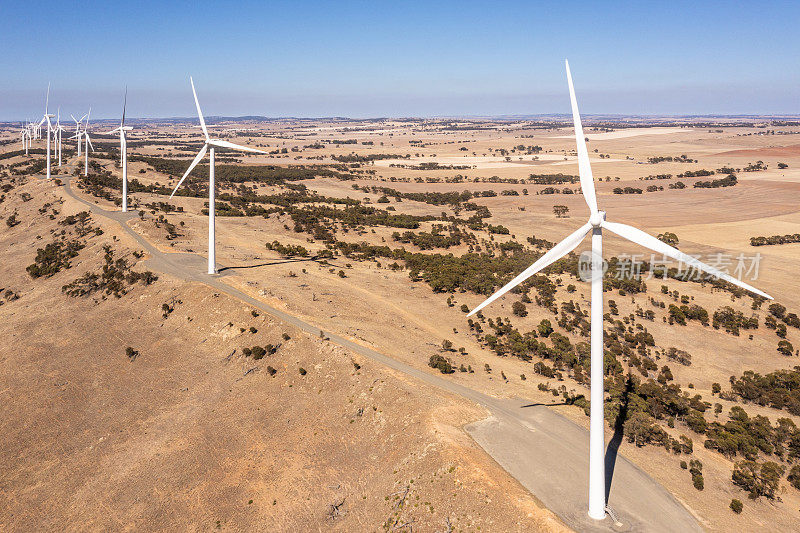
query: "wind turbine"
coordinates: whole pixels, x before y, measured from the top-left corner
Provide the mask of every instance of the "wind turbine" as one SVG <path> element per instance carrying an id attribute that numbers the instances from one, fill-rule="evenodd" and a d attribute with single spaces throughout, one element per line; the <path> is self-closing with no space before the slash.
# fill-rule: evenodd
<path id="1" fill-rule="evenodd" d="M 126 88 L 123 107 L 123 111 L 120 126 L 106 133 L 108 134 L 112 134 L 119 131 L 120 139 L 121 167 L 122 167 L 122 212 L 127 212 L 127 199 L 128 195 L 127 174 L 127 158 L 126 151 L 127 147 L 126 142 L 125 132 L 133 129 L 132 127 L 124 125 L 126 108 L 127 92 L 127 88 Z"/>
<path id="2" fill-rule="evenodd" d="M 25 125 L 23 124 L 20 131 L 22 147 L 22 150 L 25 150 L 27 156 L 27 139 L 28 131 Z"/>
<path id="3" fill-rule="evenodd" d="M 47 126 L 47 136 L 46 159 L 46 175 L 47 179 L 51 179 L 51 133 L 52 127 L 50 119 L 53 115 L 48 113 L 50 82 L 48 86 L 46 98 L 45 112 L 42 119 L 39 123 L 39 128 L 46 120 Z"/>
<path id="4" fill-rule="evenodd" d="M 84 177 L 88 177 L 88 157 L 90 148 L 94 152 L 93 144 L 92 146 L 88 132 L 89 116 L 90 118 L 91 108 L 89 108 L 89 111 L 86 116 L 86 123 L 84 127 L 83 135 L 85 139 L 84 153 L 85 157 L 84 173 Z"/>
<path id="5" fill-rule="evenodd" d="M 57 138 L 56 144 L 57 148 L 58 166 L 60 168 L 62 164 L 62 133 L 67 130 L 60 124 L 60 106 L 58 109 L 56 126 L 54 129 L 54 134 Z"/>
<path id="6" fill-rule="evenodd" d="M 235 144 L 227 141 L 210 138 L 208 132 L 198 101 L 192 77 L 190 75 L 190 81 L 201 127 L 205 137 L 205 143 L 190 165 L 186 172 L 178 183 L 170 196 L 171 199 L 179 187 L 207 152 L 209 152 L 209 226 L 208 263 L 208 275 L 216 274 L 215 241 L 215 178 L 214 174 L 215 158 L 215 147 L 229 148 L 258 153 L 267 153 L 264 151 Z"/>
<path id="7" fill-rule="evenodd" d="M 528 268 L 470 312 L 467 317 L 475 314 L 539 271 L 561 258 L 576 248 L 588 234 L 592 233 L 590 340 L 590 426 L 589 497 L 588 514 L 592 519 L 603 520 L 606 514 L 604 448 L 604 392 L 603 305 L 602 230 L 606 229 L 628 240 L 697 269 L 729 282 L 768 299 L 772 297 L 757 289 L 692 257 L 632 226 L 606 221 L 606 212 L 598 210 L 595 188 L 568 61 L 565 62 L 575 131 L 581 188 L 590 212 L 589 221 L 553 247 Z"/>
<path id="8" fill-rule="evenodd" d="M 25 135 L 26 139 L 25 140 L 25 155 L 28 156 L 29 154 L 29 149 L 32 139 L 32 133 L 30 125 L 30 123 L 27 124 L 25 131 Z"/>
<path id="9" fill-rule="evenodd" d="M 75 121 L 76 125 L 76 134 L 70 139 L 77 139 L 77 156 L 79 157 L 81 154 L 81 138 L 82 132 L 80 131 L 80 127 L 83 120 L 87 118 L 87 114 L 84 114 L 80 120 L 76 119 L 73 114 L 69 116 Z"/>

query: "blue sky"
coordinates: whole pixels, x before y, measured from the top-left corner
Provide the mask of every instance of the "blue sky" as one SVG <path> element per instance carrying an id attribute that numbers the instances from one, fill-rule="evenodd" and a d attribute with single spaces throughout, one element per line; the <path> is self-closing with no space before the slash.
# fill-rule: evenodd
<path id="1" fill-rule="evenodd" d="M 129 87 L 129 115 L 136 117 L 192 116 L 194 112 L 188 77 L 192 73 L 206 115 L 329 116 L 417 116 L 564 113 L 570 111 L 562 60 L 570 59 L 582 112 L 638 114 L 800 114 L 800 39 L 796 37 L 800 3 L 780 2 L 386 2 L 378 0 L 369 2 L 133 2 L 4 2 L 0 24 L 3 45 L 0 57 L 0 121 L 40 117 L 48 80 L 52 82 L 51 100 L 65 114 L 81 112 L 91 104 L 94 117 L 117 117 L 125 84 Z"/>

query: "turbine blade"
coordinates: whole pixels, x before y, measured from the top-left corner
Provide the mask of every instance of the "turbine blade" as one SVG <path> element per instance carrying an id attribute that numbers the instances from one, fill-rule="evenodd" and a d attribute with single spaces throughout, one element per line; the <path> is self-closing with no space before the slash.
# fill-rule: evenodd
<path id="1" fill-rule="evenodd" d="M 261 150 L 247 147 L 240 145 L 235 144 L 227 141 L 219 140 L 209 140 L 207 143 L 216 146 L 226 148 L 236 149 L 238 150 L 265 154 L 268 152 Z"/>
<path id="2" fill-rule="evenodd" d="M 192 87 L 194 98 L 199 119 L 200 123 L 207 142 L 209 137 L 205 121 L 200 108 L 199 103 L 193 81 L 192 77 L 190 75 L 190 82 Z"/>
<path id="3" fill-rule="evenodd" d="M 467 316 L 472 316 L 519 284 L 564 256 L 576 248 L 592 228 L 591 224 L 586 223 L 552 248 L 541 257 L 532 265 L 488 298 L 477 307 L 470 312 Z"/>
<path id="4" fill-rule="evenodd" d="M 584 198 L 592 214 L 598 211 L 595 188 L 586 145 L 572 79 L 568 61 L 565 61 L 567 77 L 569 89 L 576 141 L 581 187 Z"/>
<path id="5" fill-rule="evenodd" d="M 126 86 L 124 99 L 123 110 L 122 118 L 120 127 L 124 126 L 126 110 L 127 92 L 127 86 Z"/>
<path id="6" fill-rule="evenodd" d="M 91 142 L 91 140 L 87 132 L 86 135 L 86 140 L 88 144 L 92 151 L 93 152 L 95 151 Z"/>
<path id="7" fill-rule="evenodd" d="M 48 86 L 46 100 L 45 114 L 47 114 L 48 110 L 49 101 L 50 83 L 51 82 L 48 82 Z"/>
<path id="8" fill-rule="evenodd" d="M 178 182 L 170 196 L 170 200 L 174 195 L 175 193 L 186 178 L 196 166 L 205 155 L 208 149 L 208 144 L 204 144 L 203 146 L 196 156 L 183 176 Z"/>
<path id="9" fill-rule="evenodd" d="M 768 299 L 773 299 L 771 296 L 733 277 L 686 254 L 648 234 L 638 229 L 631 226 L 619 223 L 606 222 L 604 221 L 601 226 L 606 228 L 620 236 L 640 245 L 710 274 Z"/>

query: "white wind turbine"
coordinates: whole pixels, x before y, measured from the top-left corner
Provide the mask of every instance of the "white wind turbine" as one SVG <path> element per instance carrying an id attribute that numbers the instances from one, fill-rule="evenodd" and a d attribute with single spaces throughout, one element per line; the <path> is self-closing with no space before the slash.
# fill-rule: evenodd
<path id="1" fill-rule="evenodd" d="M 25 148 L 26 154 L 27 157 L 29 154 L 29 149 L 31 145 L 33 138 L 33 134 L 32 125 L 29 121 L 28 125 L 26 133 L 27 133 L 27 140 Z"/>
<path id="2" fill-rule="evenodd" d="M 85 159 L 84 172 L 84 177 L 88 177 L 88 161 L 89 149 L 91 148 L 92 152 L 95 152 L 89 136 L 88 129 L 89 119 L 91 111 L 89 107 L 89 111 L 86 116 L 86 122 L 84 128 L 83 135 L 85 139 L 84 152 Z"/>
<path id="3" fill-rule="evenodd" d="M 47 95 L 46 96 L 45 112 L 39 124 L 39 128 L 45 121 L 47 124 L 47 136 L 46 159 L 46 176 L 49 180 L 51 177 L 51 135 L 52 127 L 50 119 L 53 115 L 48 113 L 50 83 L 48 83 Z"/>
<path id="4" fill-rule="evenodd" d="M 89 117 L 91 112 L 91 108 L 89 108 L 89 112 L 85 115 L 86 121 L 83 131 L 81 131 L 79 127 L 83 117 L 80 122 L 76 120 L 76 135 L 70 138 L 78 138 L 78 154 L 80 154 L 80 141 L 82 135 L 85 141 L 84 152 L 85 157 L 84 172 L 84 177 L 88 177 L 88 159 L 89 149 L 94 150 L 93 146 L 90 139 L 88 131 Z M 73 120 L 75 120 L 73 115 Z"/>
<path id="5" fill-rule="evenodd" d="M 640 230 L 628 225 L 606 221 L 605 212 L 598 210 L 595 189 L 568 61 L 566 67 L 576 139 L 581 189 L 590 210 L 589 221 L 553 247 L 528 268 L 470 312 L 467 316 L 473 315 L 530 277 L 575 249 L 590 232 L 592 233 L 590 338 L 590 427 L 589 498 L 588 513 L 591 518 L 601 521 L 605 516 L 606 503 L 605 498 L 604 432 L 603 295 L 602 232 L 604 228 L 622 237 L 665 256 L 729 282 L 768 299 L 773 299 L 769 295 L 674 248 Z"/>
<path id="6" fill-rule="evenodd" d="M 208 274 L 216 274 L 215 239 L 215 178 L 214 174 L 215 154 L 215 147 L 228 148 L 258 153 L 267 153 L 263 151 L 235 144 L 227 141 L 210 138 L 208 132 L 199 104 L 191 75 L 190 81 L 198 114 L 200 124 L 205 137 L 205 143 L 181 179 L 177 184 L 170 197 L 171 199 L 179 187 L 207 152 L 209 152 L 209 217 Z"/>
<path id="7" fill-rule="evenodd" d="M 70 139 L 77 139 L 77 156 L 79 157 L 81 154 L 81 139 L 82 133 L 80 129 L 83 120 L 87 118 L 87 114 L 84 114 L 80 120 L 76 119 L 73 114 L 69 116 L 75 121 L 75 126 L 76 128 L 74 137 L 70 137 Z"/>
<path id="8" fill-rule="evenodd" d="M 22 145 L 22 150 L 26 151 L 25 152 L 25 155 L 28 155 L 28 138 L 29 132 L 28 128 L 24 125 L 23 125 L 20 132 Z"/>
<path id="9" fill-rule="evenodd" d="M 126 152 L 127 148 L 126 141 L 125 132 L 133 129 L 132 127 L 124 125 L 126 108 L 127 92 L 127 88 L 126 88 L 123 107 L 123 111 L 120 126 L 106 133 L 111 134 L 118 132 L 120 137 L 120 147 L 122 176 L 122 212 L 127 212 L 128 189 L 127 180 L 127 157 Z"/>
<path id="10" fill-rule="evenodd" d="M 58 167 L 61 167 L 62 163 L 62 133 L 67 130 L 60 124 L 60 106 L 58 109 L 56 126 L 54 129 L 54 135 L 56 138 L 56 146 L 58 161 Z"/>

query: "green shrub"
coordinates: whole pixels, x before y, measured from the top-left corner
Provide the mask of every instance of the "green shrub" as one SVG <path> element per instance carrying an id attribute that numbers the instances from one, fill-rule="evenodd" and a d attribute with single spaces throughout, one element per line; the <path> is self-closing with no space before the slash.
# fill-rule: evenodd
<path id="1" fill-rule="evenodd" d="M 454 370 L 450 362 L 444 357 L 437 354 L 435 354 L 430 357 L 428 365 L 432 368 L 438 369 L 441 373 L 446 374 L 450 374 L 454 372 Z"/>
<path id="2" fill-rule="evenodd" d="M 253 359 L 258 360 L 262 359 L 266 354 L 266 351 L 263 347 L 259 346 L 254 346 L 251 350 L 251 352 Z"/>

